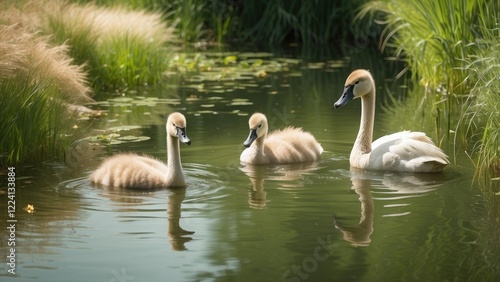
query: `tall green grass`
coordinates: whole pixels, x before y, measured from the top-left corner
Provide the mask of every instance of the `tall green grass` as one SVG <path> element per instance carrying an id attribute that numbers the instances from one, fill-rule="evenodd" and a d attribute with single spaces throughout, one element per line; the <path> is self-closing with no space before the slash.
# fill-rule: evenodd
<path id="1" fill-rule="evenodd" d="M 62 137 L 69 127 L 68 113 L 62 99 L 61 91 L 50 81 L 32 82 L 33 76 L 20 76 L 0 82 L 0 92 L 2 96 L 0 100 L 0 106 L 2 118 L 2 126 L 0 126 L 0 164 L 14 164 L 18 162 L 27 161 L 31 163 L 39 163 L 44 160 L 54 157 L 58 158 L 62 157 L 66 143 Z"/>
<path id="2" fill-rule="evenodd" d="M 156 84 L 161 80 L 163 72 L 166 68 L 166 61 L 168 54 L 166 43 L 174 39 L 172 32 L 161 19 L 161 15 L 157 13 L 147 12 L 141 10 L 135 11 L 117 7 L 100 7 L 90 4 L 83 6 L 70 4 L 61 6 L 59 10 L 47 12 L 46 24 L 41 27 L 46 34 L 51 34 L 54 43 L 59 44 L 66 42 L 71 46 L 70 53 L 80 63 L 86 63 L 96 86 L 102 86 L 113 88 L 134 87 L 149 84 Z"/>
<path id="3" fill-rule="evenodd" d="M 492 178 L 500 176 L 500 66 L 500 31 L 497 29 L 491 31 L 493 38 L 477 43 L 482 51 L 478 55 L 472 56 L 465 61 L 469 64 L 465 68 L 469 74 L 468 80 L 475 82 L 471 89 L 469 98 L 470 102 L 463 111 L 465 113 L 462 123 L 467 125 L 467 130 L 470 134 L 475 145 L 474 150 L 477 154 L 476 163 L 476 175 L 480 180 L 487 181 Z"/>
<path id="4" fill-rule="evenodd" d="M 382 49 L 387 49 L 396 56 L 405 58 L 412 73 L 414 81 L 424 86 L 426 91 L 421 93 L 420 96 L 430 96 L 425 98 L 430 103 L 434 104 L 435 112 L 439 112 L 441 117 L 438 131 L 447 133 L 455 127 L 457 119 L 455 115 L 459 114 L 464 100 L 467 96 L 470 85 L 465 80 L 467 73 L 464 69 L 464 59 L 478 51 L 474 43 L 481 34 L 481 30 L 477 28 L 479 24 L 494 26 L 495 22 L 490 16 L 484 8 L 496 1 L 488 0 L 478 0 L 472 1 L 464 0 L 454 1 L 450 0 L 404 1 L 385 0 L 369 2 L 362 11 L 362 15 L 375 11 L 383 13 L 383 18 L 378 20 L 385 24 L 385 28 L 382 34 L 380 45 Z"/>

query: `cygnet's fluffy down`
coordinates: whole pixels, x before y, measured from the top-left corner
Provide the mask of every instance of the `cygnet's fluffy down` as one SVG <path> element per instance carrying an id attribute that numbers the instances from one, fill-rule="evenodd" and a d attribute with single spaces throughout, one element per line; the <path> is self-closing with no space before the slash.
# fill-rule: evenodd
<path id="1" fill-rule="evenodd" d="M 248 147 L 241 153 L 240 161 L 253 164 L 280 164 L 306 162 L 311 162 L 319 159 L 323 151 L 322 147 L 316 140 L 313 135 L 308 132 L 304 132 L 301 128 L 287 127 L 282 130 L 276 130 L 268 135 L 268 125 L 266 116 L 261 113 L 254 113 L 249 120 L 250 133 L 243 146 Z"/>
<path id="2" fill-rule="evenodd" d="M 109 187 L 143 189 L 153 189 L 167 187 L 186 186 L 182 168 L 179 147 L 179 141 L 189 145 L 191 142 L 186 133 L 186 119 L 181 113 L 172 113 L 168 118 L 166 123 L 167 139 L 167 164 L 148 156 L 141 156 L 134 154 L 119 154 L 106 159 L 89 177 L 90 181 L 95 184 Z"/>

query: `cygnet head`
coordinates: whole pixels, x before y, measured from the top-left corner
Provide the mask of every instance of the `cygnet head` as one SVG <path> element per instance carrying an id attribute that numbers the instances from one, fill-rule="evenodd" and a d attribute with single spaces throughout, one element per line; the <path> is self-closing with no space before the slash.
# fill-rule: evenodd
<path id="1" fill-rule="evenodd" d="M 183 114 L 177 112 L 173 112 L 175 113 L 170 114 L 167 120 L 166 127 L 167 134 L 168 134 L 179 139 L 182 143 L 189 145 L 191 144 L 191 142 L 186 133 L 186 127 L 187 123 L 185 118 Z"/>
<path id="2" fill-rule="evenodd" d="M 361 97 L 370 93 L 374 90 L 374 86 L 375 86 L 373 78 L 369 71 L 361 69 L 359 69 L 352 72 L 348 77 L 345 83 L 345 87 L 342 95 L 338 101 L 334 105 L 335 109 L 339 108 L 343 106 L 348 103 L 352 99 Z"/>
<path id="3" fill-rule="evenodd" d="M 253 141 L 266 135 L 268 131 L 268 126 L 267 119 L 265 115 L 261 113 L 255 113 L 250 117 L 249 121 L 249 125 L 250 133 L 248 137 L 244 143 L 242 144 L 246 147 L 250 147 L 250 146 L 253 142 Z"/>

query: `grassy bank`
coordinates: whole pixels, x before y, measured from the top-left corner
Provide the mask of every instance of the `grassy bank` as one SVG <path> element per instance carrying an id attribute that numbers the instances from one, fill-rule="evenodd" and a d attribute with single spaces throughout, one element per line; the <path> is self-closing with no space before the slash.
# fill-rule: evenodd
<path id="1" fill-rule="evenodd" d="M 54 47 L 48 44 L 47 39 L 33 34 L 26 30 L 17 26 L 0 26 L 0 90 L 0 115 L 1 119 L 0 134 L 0 165 L 15 163 L 28 160 L 35 162 L 62 155 L 65 141 L 63 135 L 70 133 L 71 115 L 67 109 L 69 104 L 89 102 L 93 100 L 88 96 L 89 90 L 86 83 L 86 76 L 81 67 L 72 64 L 72 60 L 67 54 L 67 47 L 63 46 Z"/>
<path id="2" fill-rule="evenodd" d="M 166 44 L 169 40 L 173 40 L 172 32 L 161 19 L 161 15 L 142 11 L 131 11 L 124 8 L 114 7 L 110 8 L 91 5 L 81 6 L 72 4 L 60 6 L 58 10 L 47 12 L 47 21 L 41 26 L 46 34 L 51 34 L 55 44 L 61 44 L 65 42 L 72 46 L 70 53 L 80 64 L 87 63 L 89 71 L 94 83 L 98 86 L 105 86 L 110 88 L 131 87 L 159 83 L 166 67 L 167 53 Z"/>
<path id="3" fill-rule="evenodd" d="M 384 23 L 385 27 L 380 43 L 380 47 L 407 61 L 415 88 L 409 91 L 408 100 L 400 104 L 402 110 L 393 112 L 393 120 L 407 120 L 408 110 L 416 111 L 424 127 L 432 126 L 435 140 L 452 142 L 456 150 L 473 147 L 473 159 L 477 164 L 478 177 L 489 179 L 493 176 L 499 176 L 498 166 L 500 161 L 498 154 L 499 149 L 498 140 L 500 114 L 498 110 L 498 67 L 500 59 L 496 53 L 499 32 L 497 23 L 500 18 L 500 3 L 491 0 L 459 1 L 438 0 L 401 2 L 393 0 L 370 1 L 361 12 L 359 16 L 378 15 L 378 22 Z"/>
<path id="4" fill-rule="evenodd" d="M 69 46 L 69 53 L 77 64 L 85 65 L 86 71 L 90 74 L 91 84 L 95 87 L 120 88 L 132 87 L 155 84 L 161 80 L 168 56 L 167 43 L 175 40 L 172 29 L 165 24 L 160 13 L 150 12 L 143 10 L 134 10 L 122 6 L 104 7 L 89 4 L 81 5 L 58 0 L 38 1 L 31 0 L 24 3 L 15 2 L 7 6 L 1 14 L 9 24 L 19 24 L 35 32 L 50 36 L 52 45 L 60 45 L 65 44 Z"/>
<path id="5" fill-rule="evenodd" d="M 40 1 L 28 0 L 26 1 L 0 1 L 0 86 L 2 123 L 0 127 L 0 164 L 23 162 L 37 163 L 55 157 L 61 159 L 65 147 L 74 140 L 81 130 L 72 128 L 75 122 L 73 109 L 80 109 L 72 105 L 81 105 L 94 100 L 90 99 L 91 88 L 133 88 L 139 86 L 155 84 L 161 81 L 168 62 L 167 43 L 174 38 L 171 30 L 162 19 L 161 14 L 117 6 L 109 7 L 100 7 L 93 4 L 82 5 L 56 0 Z"/>

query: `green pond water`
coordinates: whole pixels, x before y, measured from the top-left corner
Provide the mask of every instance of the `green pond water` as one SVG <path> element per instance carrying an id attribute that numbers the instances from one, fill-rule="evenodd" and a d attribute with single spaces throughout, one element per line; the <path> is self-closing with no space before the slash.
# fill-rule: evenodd
<path id="1" fill-rule="evenodd" d="M 371 68 L 378 84 L 378 101 L 382 103 L 387 92 L 399 93 L 404 89 L 393 79 L 401 69 L 399 65 L 380 57 L 372 50 L 359 50 L 349 58 L 334 55 L 301 56 L 258 54 L 237 54 L 236 62 L 228 54 L 206 53 L 207 60 L 219 60 L 200 74 L 193 73 L 174 78 L 161 90 L 99 94 L 91 108 L 104 110 L 107 114 L 78 124 L 89 127 L 89 138 L 73 145 L 67 154 L 65 163 L 47 161 L 41 168 L 16 167 L 15 276 L 9 273 L 9 229 L 2 227 L 0 280 L 5 281 L 500 281 L 499 266 L 498 218 L 490 216 L 488 199 L 472 181 L 473 170 L 466 155 L 458 155 L 442 174 L 411 174 L 379 173 L 350 170 L 348 157 L 359 126 L 360 104 L 357 99 L 338 111 L 332 105 L 341 95 L 345 78 L 355 67 Z M 165 160 L 165 118 L 173 111 L 183 112 L 187 119 L 187 133 L 192 142 L 191 146 L 181 144 L 181 156 L 188 186 L 184 189 L 167 189 L 149 192 L 99 188 L 91 185 L 86 178 L 105 157 L 120 152 L 144 153 Z M 257 166 L 239 164 L 239 156 L 248 133 L 248 118 L 255 110 L 267 114 L 271 130 L 291 125 L 302 127 L 313 134 L 325 149 L 321 160 L 313 164 Z M 375 138 L 392 132 L 384 126 L 384 113 L 379 106 L 376 117 Z M 1 194 L 1 226 L 9 226 L 7 214 L 7 194 Z M 34 205 L 34 214 L 23 209 L 29 204 Z M 233 65 L 239 63 L 247 69 L 241 70 Z M 6 175 L 3 171 L 2 189 Z"/>

